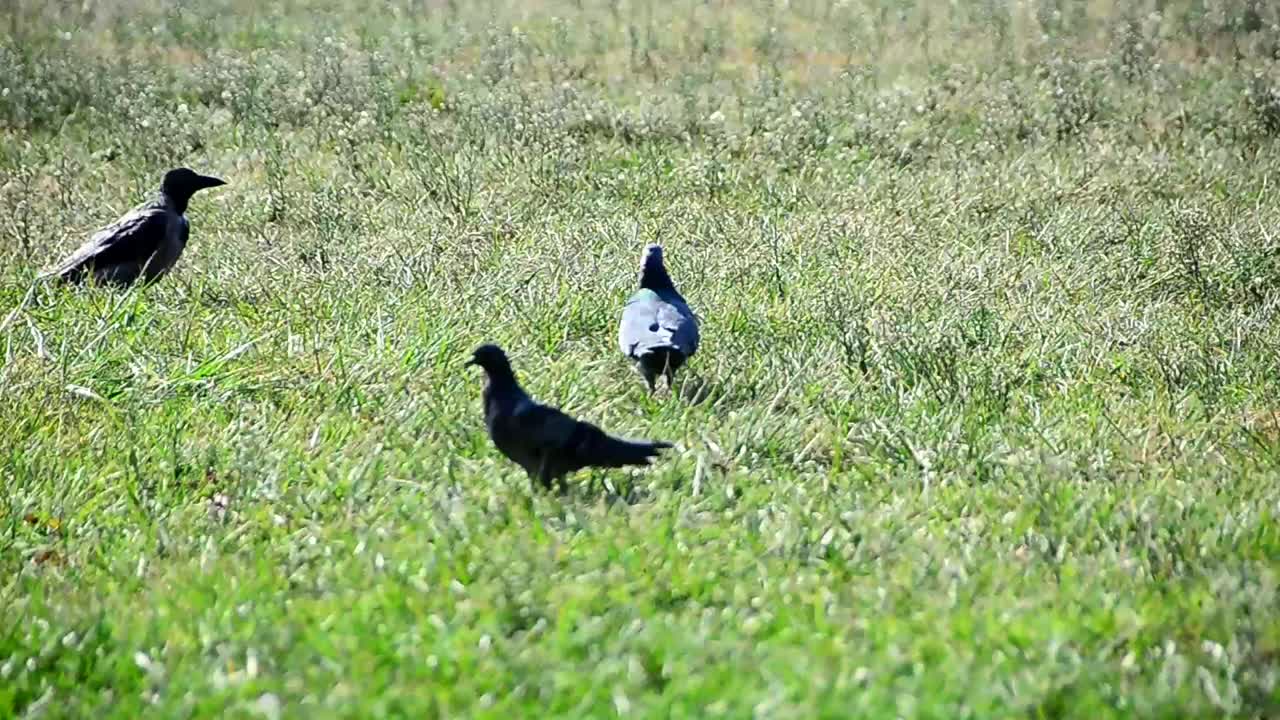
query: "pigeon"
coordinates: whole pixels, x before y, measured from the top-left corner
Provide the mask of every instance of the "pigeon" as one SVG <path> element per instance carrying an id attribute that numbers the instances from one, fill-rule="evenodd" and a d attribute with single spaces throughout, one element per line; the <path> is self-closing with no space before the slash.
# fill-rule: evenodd
<path id="1" fill-rule="evenodd" d="M 664 265 L 662 246 L 650 243 L 644 250 L 641 261 L 639 288 L 629 299 L 624 308 L 619 327 L 619 343 L 622 353 L 629 358 L 646 381 L 650 393 L 654 392 L 656 379 L 659 374 L 665 375 L 669 388 L 675 373 L 698 348 L 699 332 L 697 321 L 685 300 L 676 289 Z"/>
<path id="2" fill-rule="evenodd" d="M 224 181 L 215 177 L 200 175 L 187 168 L 179 168 L 167 172 L 156 195 L 127 213 L 114 223 L 100 230 L 55 269 L 41 276 L 55 277 L 65 282 L 78 283 L 91 276 L 99 283 L 120 286 L 131 285 L 140 279 L 149 284 L 166 274 L 182 254 L 189 236 L 189 224 L 184 215 L 192 195 L 199 190 L 224 185 Z"/>
<path id="3" fill-rule="evenodd" d="M 586 467 L 619 467 L 648 464 L 664 449 L 672 447 L 671 443 L 646 441 L 634 442 L 608 435 L 595 425 L 574 419 L 557 409 L 537 403 L 521 388 L 504 351 L 495 344 L 478 346 L 467 366 L 479 366 L 486 372 L 487 382 L 483 393 L 485 424 L 490 437 L 500 452 L 523 468 L 531 479 L 549 490 L 554 483 L 564 490 L 563 476 Z"/>

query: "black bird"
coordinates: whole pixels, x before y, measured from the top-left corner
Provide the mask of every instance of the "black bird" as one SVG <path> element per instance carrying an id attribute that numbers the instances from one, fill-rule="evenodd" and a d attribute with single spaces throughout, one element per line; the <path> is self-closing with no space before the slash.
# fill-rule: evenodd
<path id="1" fill-rule="evenodd" d="M 622 353 L 631 359 L 653 393 L 657 376 L 662 373 L 670 387 L 675 373 L 698 348 L 699 330 L 696 318 L 684 299 L 675 287 L 664 265 L 662 246 L 650 243 L 642 255 L 639 288 L 629 299 L 624 308 L 619 327 L 619 343 Z"/>
<path id="2" fill-rule="evenodd" d="M 487 381 L 483 394 L 486 429 L 496 447 L 507 457 L 521 466 L 534 481 L 549 489 L 554 481 L 563 490 L 563 476 L 586 467 L 620 467 L 634 465 L 646 465 L 664 449 L 673 447 L 667 442 L 633 442 L 610 436 L 593 424 L 576 420 L 557 409 L 537 403 L 520 387 L 505 352 L 496 345 L 486 344 L 477 348 L 467 365 L 477 365 L 486 371 Z"/>
<path id="3" fill-rule="evenodd" d="M 55 269 L 42 277 L 56 277 L 65 282 L 79 283 L 91 275 L 98 283 L 126 286 L 141 280 L 149 284 L 166 274 L 182 254 L 189 236 L 189 224 L 184 215 L 191 197 L 199 190 L 224 185 L 224 181 L 215 177 L 199 175 L 186 167 L 166 172 L 159 190 L 153 198 L 139 205 L 112 224 L 100 230 Z"/>

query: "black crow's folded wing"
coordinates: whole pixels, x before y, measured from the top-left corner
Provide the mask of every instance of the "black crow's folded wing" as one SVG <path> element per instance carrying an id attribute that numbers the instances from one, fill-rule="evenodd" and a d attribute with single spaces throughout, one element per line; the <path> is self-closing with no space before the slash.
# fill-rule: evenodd
<path id="1" fill-rule="evenodd" d="M 162 208 L 144 206 L 130 212 L 111 225 L 94 234 L 89 240 L 46 276 L 57 276 L 65 280 L 78 281 L 92 268 L 133 262 L 143 263 L 161 248 L 169 227 L 170 211 Z"/>

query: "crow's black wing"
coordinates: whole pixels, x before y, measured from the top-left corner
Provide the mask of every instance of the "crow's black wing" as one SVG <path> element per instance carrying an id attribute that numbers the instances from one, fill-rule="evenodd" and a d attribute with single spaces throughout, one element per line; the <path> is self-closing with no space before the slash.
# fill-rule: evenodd
<path id="1" fill-rule="evenodd" d="M 629 465 L 645 465 L 664 448 L 670 447 L 669 443 L 644 441 L 634 442 L 611 436 L 593 424 L 576 420 L 557 409 L 531 402 L 513 413 L 513 423 L 523 434 L 530 447 L 547 459 L 544 472 L 549 478 L 590 466 L 601 467 L 621 467 Z"/>
<path id="2" fill-rule="evenodd" d="M 580 423 L 558 409 L 527 400 L 516 407 L 511 416 L 511 426 L 521 443 L 534 453 L 541 454 L 562 451 L 572 438 Z"/>
<path id="3" fill-rule="evenodd" d="M 111 225 L 99 231 L 55 269 L 45 275 L 55 275 L 68 280 L 78 280 L 93 266 L 107 266 L 130 262 L 143 263 L 160 248 L 167 232 L 170 215 L 169 210 L 145 205 L 130 212 Z"/>

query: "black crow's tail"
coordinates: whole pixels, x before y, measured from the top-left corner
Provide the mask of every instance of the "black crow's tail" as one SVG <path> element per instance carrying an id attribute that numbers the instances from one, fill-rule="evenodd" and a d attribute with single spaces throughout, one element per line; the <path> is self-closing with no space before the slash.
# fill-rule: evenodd
<path id="1" fill-rule="evenodd" d="M 37 279 L 44 281 L 54 281 L 75 284 L 82 282 L 87 274 L 87 267 L 82 263 L 60 266 L 40 273 Z"/>
<path id="2" fill-rule="evenodd" d="M 599 430 L 584 454 L 587 464 L 600 467 L 621 467 L 635 465 L 647 465 L 664 450 L 673 447 L 670 443 L 659 441 L 628 441 L 608 435 Z"/>

